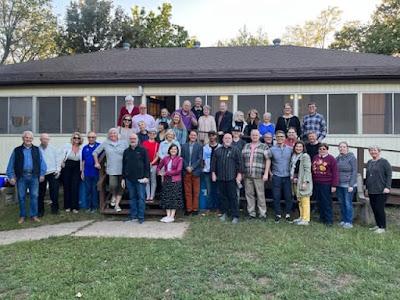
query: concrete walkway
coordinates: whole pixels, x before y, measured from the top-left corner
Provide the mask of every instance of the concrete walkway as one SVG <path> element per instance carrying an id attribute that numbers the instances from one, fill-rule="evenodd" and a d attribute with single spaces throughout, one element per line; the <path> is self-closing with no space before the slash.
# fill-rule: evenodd
<path id="1" fill-rule="evenodd" d="M 129 222 L 127 223 L 119 221 L 105 221 L 97 222 L 90 220 L 86 221 L 74 222 L 51 225 L 45 225 L 32 228 L 6 231 L 0 231 L 0 245 L 6 245 L 21 241 L 28 241 L 45 239 L 51 237 L 71 235 L 71 236 L 94 237 L 115 237 L 138 238 L 158 238 L 162 239 L 183 238 L 185 231 L 189 228 L 189 223 L 185 222 L 167 224 L 155 221 L 148 221 L 143 224 L 133 223 Z"/>

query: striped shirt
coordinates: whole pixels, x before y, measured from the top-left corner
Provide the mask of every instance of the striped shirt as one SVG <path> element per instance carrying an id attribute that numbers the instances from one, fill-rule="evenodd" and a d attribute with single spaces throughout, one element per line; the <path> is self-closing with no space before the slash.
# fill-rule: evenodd
<path id="1" fill-rule="evenodd" d="M 243 173 L 243 163 L 240 150 L 236 148 L 231 146 L 227 147 L 223 146 L 215 150 L 212 157 L 211 166 L 211 172 L 215 172 L 217 176 L 217 181 L 230 181 L 235 180 L 238 173 Z"/>

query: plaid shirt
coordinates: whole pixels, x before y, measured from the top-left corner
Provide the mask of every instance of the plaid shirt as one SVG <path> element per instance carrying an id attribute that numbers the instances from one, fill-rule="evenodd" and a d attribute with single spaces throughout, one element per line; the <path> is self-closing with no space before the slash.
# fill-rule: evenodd
<path id="1" fill-rule="evenodd" d="M 254 151 L 252 164 L 250 161 L 251 157 L 251 143 L 247 143 L 244 147 L 242 151 L 242 156 L 244 164 L 244 172 L 246 177 L 255 178 L 259 178 L 263 177 L 267 160 L 269 159 L 268 154 L 268 146 L 262 143 L 258 143 Z"/>
<path id="2" fill-rule="evenodd" d="M 303 139 L 307 140 L 307 134 L 311 132 L 315 132 L 317 135 L 318 140 L 321 141 L 326 137 L 326 122 L 324 118 L 321 114 L 317 113 L 316 113 L 312 115 L 305 115 L 303 118 L 303 123 L 302 127 Z"/>

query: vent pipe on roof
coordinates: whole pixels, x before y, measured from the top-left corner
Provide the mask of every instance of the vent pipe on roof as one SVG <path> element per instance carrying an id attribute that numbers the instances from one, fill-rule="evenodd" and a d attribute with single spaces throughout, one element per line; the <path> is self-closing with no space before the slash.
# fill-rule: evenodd
<path id="1" fill-rule="evenodd" d="M 199 49 L 201 45 L 200 41 L 195 41 L 193 47 L 194 48 L 198 49 L 198 47 Z"/>
<path id="2" fill-rule="evenodd" d="M 129 50 L 130 48 L 130 43 L 124 42 L 123 45 L 123 49 L 125 50 Z"/>
<path id="3" fill-rule="evenodd" d="M 276 46 L 280 46 L 281 42 L 281 39 L 277 38 L 273 40 L 273 45 Z"/>

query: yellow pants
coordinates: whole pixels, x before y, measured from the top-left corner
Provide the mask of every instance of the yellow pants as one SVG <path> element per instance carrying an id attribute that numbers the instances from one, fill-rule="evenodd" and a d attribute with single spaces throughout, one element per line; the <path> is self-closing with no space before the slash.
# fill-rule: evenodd
<path id="1" fill-rule="evenodd" d="M 299 198 L 299 204 L 300 218 L 305 221 L 310 222 L 310 198 L 309 196 L 307 197 L 303 197 Z"/>

